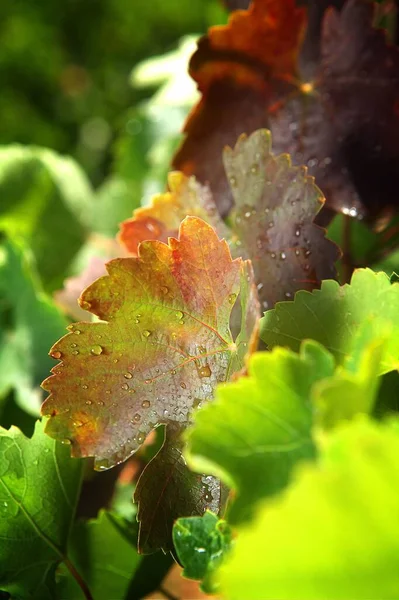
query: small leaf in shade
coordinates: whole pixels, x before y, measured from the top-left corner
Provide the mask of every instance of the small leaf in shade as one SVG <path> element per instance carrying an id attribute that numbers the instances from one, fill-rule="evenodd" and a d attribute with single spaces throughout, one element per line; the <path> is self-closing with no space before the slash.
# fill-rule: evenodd
<path id="1" fill-rule="evenodd" d="M 302 340 L 313 339 L 324 345 L 334 356 L 338 364 L 343 364 L 354 349 L 355 334 L 365 322 L 372 321 L 375 334 L 381 333 L 383 338 L 389 331 L 389 336 L 385 343 L 379 371 L 380 374 L 398 368 L 399 362 L 399 332 L 397 318 L 399 311 L 399 283 L 391 283 L 386 273 L 376 273 L 369 269 L 359 269 L 354 272 L 350 283 L 343 286 L 334 281 L 324 281 L 320 290 L 316 290 L 311 293 L 305 291 L 297 292 L 294 302 L 283 302 L 276 305 L 275 309 L 267 312 L 261 321 L 261 336 L 271 349 L 279 344 L 298 351 Z"/>
<path id="2" fill-rule="evenodd" d="M 193 427 L 187 431 L 188 448 L 186 453 L 189 463 L 193 468 L 218 476 L 236 490 L 237 495 L 229 512 L 229 519 L 234 522 L 245 520 L 253 513 L 254 507 L 261 499 L 276 493 L 286 486 L 290 479 L 293 466 L 298 462 L 315 458 L 315 449 L 312 437 L 313 413 L 310 398 L 312 386 L 319 380 L 332 375 L 334 371 L 334 360 L 330 353 L 314 342 L 303 343 L 300 355 L 279 347 L 270 353 L 257 353 L 252 356 L 247 365 L 248 376 L 217 388 L 215 401 L 195 414 Z"/>
<path id="3" fill-rule="evenodd" d="M 399 512 L 399 424 L 397 420 L 382 425 L 362 418 L 339 428 L 324 438 L 318 463 L 301 467 L 291 485 L 284 494 L 264 504 L 253 523 L 238 535 L 231 558 L 221 569 L 222 588 L 226 597 L 232 600 L 292 600 L 345 600 L 352 598 L 363 600 L 374 598 L 387 600 L 396 598 L 399 585 L 397 558 L 399 550 L 399 520 L 395 517 Z"/>
<path id="4" fill-rule="evenodd" d="M 33 258 L 27 247 L 20 242 L 5 240 L 0 242 L 0 406 L 11 390 L 15 390 L 15 401 L 25 411 L 36 417 L 39 413 L 44 394 L 39 385 L 51 366 L 52 361 L 47 355 L 49 345 L 66 330 L 67 321 L 55 304 L 43 291 L 38 280 Z"/>
<path id="5" fill-rule="evenodd" d="M 122 223 L 119 240 L 131 254 L 137 255 L 139 245 L 142 241 L 154 239 L 167 242 L 169 237 L 176 236 L 182 220 L 187 216 L 194 216 L 199 217 L 215 227 L 220 237 L 224 236 L 227 231 L 219 215 L 208 188 L 197 183 L 194 178 L 189 178 L 178 172 L 169 173 L 168 180 L 169 191 L 165 193 L 154 196 L 150 206 L 135 210 L 133 217 Z"/>
<path id="6" fill-rule="evenodd" d="M 202 93 L 202 98 L 190 115 L 185 126 L 186 137 L 174 160 L 174 166 L 188 175 L 196 175 L 200 182 L 209 184 L 216 203 L 223 215 L 227 214 L 233 201 L 220 159 L 223 146 L 232 145 L 240 133 L 250 134 L 256 129 L 267 127 L 271 129 L 276 152 L 289 152 L 295 165 L 306 164 L 326 196 L 328 208 L 353 216 L 378 215 L 385 206 L 397 205 L 399 150 L 399 113 L 397 105 L 399 90 L 399 49 L 388 43 L 384 31 L 373 28 L 373 3 L 362 0 L 348 0 L 340 12 L 331 8 L 320 18 L 326 3 L 310 3 L 309 22 L 304 8 L 297 8 L 292 0 L 253 0 L 247 11 L 233 12 L 227 25 L 211 28 L 206 36 L 200 40 L 197 51 L 190 62 L 190 72 Z M 323 212 L 319 219 L 327 220 L 329 213 Z"/>
<path id="7" fill-rule="evenodd" d="M 0 428 L 0 536 L 1 540 L 0 553 L 0 589 L 9 592 L 13 598 L 34 598 L 46 600 L 54 598 L 54 574 L 57 563 L 68 560 L 67 553 L 67 542 L 79 494 L 82 471 L 82 462 L 70 459 L 68 450 L 44 434 L 42 422 L 38 421 L 31 439 L 26 438 L 17 428 L 13 427 L 9 430 Z"/>
<path id="8" fill-rule="evenodd" d="M 134 531 L 131 524 L 114 514 L 101 509 L 97 518 L 89 521 L 78 521 L 73 527 L 69 543 L 69 554 L 77 570 L 87 583 L 94 598 L 115 599 L 124 598 L 130 582 L 139 568 L 142 558 L 138 553 L 135 544 Z M 84 600 L 84 596 L 69 572 L 62 566 L 57 587 L 61 600 Z"/>
<path id="9" fill-rule="evenodd" d="M 276 302 L 293 297 L 296 291 L 303 289 L 311 290 L 320 286 L 322 280 L 335 278 L 336 273 L 334 264 L 340 254 L 336 245 L 324 237 L 326 231 L 312 222 L 326 200 L 304 167 L 292 167 L 289 155 L 274 156 L 271 151 L 271 137 L 269 131 L 261 130 L 254 133 L 248 138 L 244 135 L 240 137 L 234 149 L 226 148 L 224 154 L 224 163 L 233 194 L 235 206 L 233 230 L 240 242 L 236 252 L 251 259 L 258 284 L 258 290 L 263 309 L 274 306 Z"/>
<path id="10" fill-rule="evenodd" d="M 230 549 L 232 542 L 232 533 L 228 524 L 210 511 L 206 511 L 202 517 L 179 518 L 173 526 L 173 540 L 179 560 L 184 567 L 183 576 L 201 581 L 201 588 L 207 593 L 217 593 L 218 587 L 213 581 L 213 575 Z"/>
<path id="11" fill-rule="evenodd" d="M 158 240 L 141 243 L 138 258 L 117 259 L 107 264 L 108 275 L 96 281 L 81 296 L 80 304 L 104 321 L 96 323 L 77 323 L 71 327 L 71 332 L 54 345 L 50 352 L 53 357 L 61 360 L 43 386 L 50 393 L 41 410 L 50 417 L 45 432 L 58 439 L 71 441 L 72 456 L 94 456 L 97 469 L 108 468 L 126 459 L 141 446 L 149 432 L 162 423 L 168 425 L 166 435 L 174 438 L 178 449 L 178 435 L 189 423 L 191 413 L 200 403 L 212 400 L 214 385 L 227 380 L 244 366 L 245 354 L 253 349 L 257 334 L 259 308 L 250 264 L 239 259 L 232 260 L 227 242 L 219 240 L 213 228 L 199 218 L 191 217 L 181 222 L 179 239 L 170 238 L 168 246 Z M 230 315 L 239 295 L 241 304 L 242 328 L 235 341 L 230 331 Z M 172 506 L 162 504 L 162 490 L 157 483 L 160 513 L 169 514 Z M 157 460 L 176 461 L 179 455 L 161 452 Z M 162 547 L 167 547 L 170 538 L 163 540 Z M 150 470 L 163 468 L 150 463 Z M 145 544 L 154 548 L 151 540 L 145 539 Z M 146 531 L 147 524 L 141 520 L 142 529 Z M 159 535 L 154 528 L 151 535 Z"/>
<path id="12" fill-rule="evenodd" d="M 139 479 L 134 496 L 138 506 L 138 519 L 140 523 L 139 540 L 139 551 L 143 553 L 151 553 L 160 548 L 167 550 L 173 550 L 172 535 L 173 522 L 181 516 L 201 515 L 205 509 L 209 509 L 216 513 L 220 511 L 224 498 L 222 489 L 218 480 L 213 477 L 205 477 L 190 471 L 182 454 L 183 443 L 169 434 L 163 446 L 155 457 L 149 463 Z"/>

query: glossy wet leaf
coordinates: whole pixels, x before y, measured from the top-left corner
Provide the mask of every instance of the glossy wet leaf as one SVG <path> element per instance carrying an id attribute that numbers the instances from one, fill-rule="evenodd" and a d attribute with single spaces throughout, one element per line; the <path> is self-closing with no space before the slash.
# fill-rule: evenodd
<path id="1" fill-rule="evenodd" d="M 97 599 L 105 598 L 124 598 L 131 582 L 143 558 L 138 553 L 135 545 L 134 526 L 112 513 L 102 510 L 96 519 L 86 521 L 78 521 L 73 528 L 69 543 L 69 555 L 75 566 L 88 585 L 93 597 Z M 59 575 L 58 592 L 62 600 L 85 600 L 80 587 L 64 567 Z"/>
<path id="2" fill-rule="evenodd" d="M 399 584 L 397 565 L 399 530 L 398 520 L 392 516 L 398 514 L 399 456 L 399 429 L 397 421 L 380 425 L 362 418 L 355 423 L 338 429 L 326 439 L 318 463 L 301 467 L 285 494 L 264 505 L 252 525 L 238 535 L 231 561 L 222 568 L 223 589 L 227 597 L 232 599 L 307 600 L 342 600 L 352 598 L 363 600 L 374 598 L 389 600 L 396 598 Z"/>
<path id="3" fill-rule="evenodd" d="M 267 130 L 258 130 L 248 138 L 241 135 L 234 149 L 226 147 L 224 151 L 224 164 L 234 199 L 234 207 L 231 217 L 231 229 L 227 228 L 221 220 L 208 188 L 200 186 L 193 178 L 186 178 L 180 173 L 171 174 L 169 184 L 172 191 L 154 198 L 151 206 L 135 211 L 133 218 L 122 224 L 120 239 L 129 251 L 135 253 L 139 242 L 145 239 L 158 239 L 165 241 L 167 237 L 176 233 L 180 221 L 187 215 L 199 215 L 215 227 L 220 235 L 228 239 L 234 255 L 252 259 L 258 291 L 263 311 L 278 301 L 293 297 L 297 290 L 318 288 L 322 280 L 336 277 L 335 264 L 340 255 L 336 245 L 325 238 L 325 231 L 314 223 L 314 219 L 324 203 L 324 197 L 304 167 L 293 167 L 288 155 L 274 156 L 271 150 L 271 135 Z"/>
<path id="4" fill-rule="evenodd" d="M 332 356 L 317 344 L 312 342 L 303 344 L 300 355 L 279 347 L 271 353 L 258 353 L 252 356 L 248 364 L 248 375 L 217 389 L 215 402 L 196 413 L 193 426 L 187 433 L 188 445 L 187 454 L 190 465 L 199 470 L 219 476 L 237 492 L 228 517 L 235 523 L 249 518 L 260 499 L 274 494 L 284 488 L 290 480 L 292 469 L 297 462 L 313 459 L 316 453 L 312 435 L 313 415 L 311 400 L 311 390 L 316 381 L 332 375 L 334 371 L 334 362 Z"/>
<path id="5" fill-rule="evenodd" d="M 234 149 L 226 148 L 224 154 L 224 162 L 234 199 L 234 218 L 233 231 L 239 242 L 235 252 L 251 259 L 258 284 L 258 291 L 263 310 L 281 300 L 293 297 L 296 291 L 318 287 L 323 279 L 332 279 L 336 277 L 335 264 L 340 254 L 337 246 L 325 238 L 325 231 L 313 222 L 325 199 L 304 167 L 292 167 L 289 155 L 274 156 L 271 151 L 271 137 L 269 132 L 260 129 L 249 137 L 241 136 Z"/>
<path id="6" fill-rule="evenodd" d="M 44 424 L 38 421 L 32 439 L 27 439 L 16 427 L 9 430 L 0 428 L 0 534 L 1 538 L 0 555 L 0 589 L 7 591 L 15 598 L 29 598 L 46 599 L 54 598 L 54 574 L 57 563 L 66 559 L 67 542 L 80 488 L 82 462 L 70 459 L 69 450 L 53 440 L 43 432 Z"/>
<path id="7" fill-rule="evenodd" d="M 62 283 L 62 278 L 71 260 L 82 244 L 86 233 L 86 229 L 91 223 L 91 215 L 93 207 L 93 193 L 87 177 L 77 164 L 70 158 L 61 156 L 44 148 L 13 145 L 0 147 L 0 195 L 2 199 L 0 210 L 0 228 L 13 237 L 22 235 L 28 241 L 36 258 L 39 271 L 47 287 L 53 289 Z"/>
<path id="8" fill-rule="evenodd" d="M 218 587 L 213 580 L 213 575 L 229 551 L 232 543 L 232 532 L 227 522 L 221 519 L 210 511 L 206 511 L 202 517 L 180 518 L 175 524 L 173 530 L 173 538 L 176 551 L 180 562 L 184 566 L 183 576 L 191 579 L 200 580 L 202 589 L 208 593 L 215 593 Z"/>
<path id="9" fill-rule="evenodd" d="M 289 152 L 295 165 L 306 164 L 327 198 L 327 207 L 355 216 L 368 213 L 374 215 L 387 205 L 396 205 L 399 127 L 397 100 L 399 85 L 399 50 L 386 42 L 384 31 L 373 28 L 373 4 L 364 0 L 348 0 L 339 14 L 333 8 L 325 12 L 324 18 L 312 8 L 307 35 L 303 35 L 308 20 L 304 8 L 298 9 L 291 0 L 254 0 L 247 11 L 232 14 L 228 25 L 212 28 L 200 42 L 190 64 L 190 72 L 204 95 L 186 122 L 186 139 L 175 157 L 174 166 L 188 175 L 196 175 L 200 182 L 208 182 L 220 211 L 225 214 L 230 210 L 232 199 L 220 158 L 224 144 L 232 145 L 240 133 L 249 134 L 262 127 L 271 128 L 276 152 Z"/>
<path id="10" fill-rule="evenodd" d="M 34 415 L 38 415 L 44 395 L 39 385 L 53 363 L 47 355 L 49 345 L 64 332 L 67 322 L 61 312 L 47 295 L 43 293 L 35 269 L 35 264 L 32 256 L 24 244 L 4 240 L 0 245 L 0 403 L 4 400 L 9 392 L 14 391 L 16 401 L 22 409 Z"/>
<path id="11" fill-rule="evenodd" d="M 316 290 L 311 293 L 304 291 L 297 293 L 294 302 L 283 302 L 276 305 L 275 309 L 267 312 L 261 321 L 261 336 L 271 349 L 278 344 L 298 351 L 302 340 L 311 338 L 322 344 L 332 353 L 339 364 L 344 363 L 352 352 L 355 336 L 360 326 L 371 320 L 375 334 L 389 332 L 389 338 L 385 344 L 380 367 L 380 374 L 398 368 L 399 362 L 399 337 L 398 333 L 399 295 L 399 283 L 391 283 L 386 273 L 376 273 L 368 269 L 359 269 L 354 272 L 350 283 L 343 286 L 334 281 L 324 281 L 320 290 Z"/>
<path id="12" fill-rule="evenodd" d="M 171 238 L 168 245 L 156 240 L 142 243 L 137 258 L 116 259 L 107 264 L 108 275 L 96 281 L 82 294 L 80 305 L 100 317 L 101 322 L 74 324 L 72 331 L 53 346 L 50 354 L 61 361 L 43 385 L 50 394 L 41 411 L 50 417 L 46 430 L 54 438 L 71 440 L 72 456 L 95 456 L 97 469 L 108 468 L 125 459 L 138 449 L 152 429 L 163 422 L 167 425 L 167 436 L 176 437 L 187 426 L 192 412 L 200 403 L 212 400 L 214 385 L 228 379 L 243 366 L 245 356 L 255 340 L 259 309 L 250 264 L 239 259 L 232 260 L 227 243 L 219 240 L 214 230 L 199 218 L 186 218 L 181 225 L 179 240 Z M 234 342 L 229 327 L 230 314 L 239 295 L 242 315 L 241 331 Z M 158 510 L 169 513 L 169 506 L 162 506 L 162 489 L 157 481 L 151 479 L 153 498 Z M 156 504 L 156 493 L 161 504 Z"/>

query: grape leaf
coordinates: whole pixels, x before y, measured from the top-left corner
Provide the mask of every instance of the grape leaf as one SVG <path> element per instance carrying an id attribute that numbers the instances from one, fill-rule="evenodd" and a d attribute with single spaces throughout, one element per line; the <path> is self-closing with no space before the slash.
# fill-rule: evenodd
<path id="1" fill-rule="evenodd" d="M 97 518 L 86 522 L 82 521 L 77 522 L 73 528 L 68 546 L 71 559 L 83 578 L 87 583 L 94 598 L 115 599 L 124 598 L 130 583 L 142 560 L 135 546 L 135 538 L 132 534 L 132 526 L 115 514 L 101 510 Z M 60 597 L 64 600 L 84 600 L 82 593 L 76 582 L 64 567 L 58 575 L 59 579 L 57 587 Z"/>
<path id="2" fill-rule="evenodd" d="M 311 466 L 302 466 L 291 486 L 283 495 L 264 505 L 253 524 L 238 536 L 231 558 L 221 570 L 222 588 L 226 597 L 233 599 L 264 600 L 268 599 L 327 600 L 365 599 L 375 598 L 388 600 L 396 598 L 399 585 L 397 558 L 399 547 L 399 521 L 391 516 L 399 512 L 399 425 L 397 420 L 381 425 L 360 417 L 356 422 L 337 429 L 324 442 L 319 460 Z"/>
<path id="3" fill-rule="evenodd" d="M 173 526 L 173 539 L 179 560 L 184 567 L 183 576 L 188 578 L 202 581 L 201 587 L 205 593 L 215 593 L 219 590 L 212 580 L 213 574 L 229 551 L 232 543 L 232 532 L 227 522 L 219 518 L 210 511 L 206 511 L 202 517 L 179 518 Z"/>
<path id="4" fill-rule="evenodd" d="M 197 183 L 194 178 L 187 178 L 182 173 L 169 173 L 168 180 L 169 191 L 165 193 L 154 196 L 149 207 L 140 208 L 135 211 L 133 217 L 122 223 L 119 239 L 129 252 L 136 256 L 139 243 L 146 240 L 155 239 L 165 242 L 172 236 L 176 236 L 181 222 L 187 215 L 199 217 L 214 226 L 221 238 L 227 231 L 218 213 L 208 188 Z"/>
<path id="5" fill-rule="evenodd" d="M 254 0 L 247 11 L 233 12 L 227 25 L 211 28 L 207 36 L 202 38 L 190 64 L 190 72 L 204 95 L 186 122 L 186 138 L 174 159 L 174 167 L 210 185 L 216 203 L 223 215 L 230 210 L 232 199 L 220 158 L 224 145 L 231 145 L 241 132 L 250 133 L 262 127 L 270 127 L 276 152 L 289 152 L 295 165 L 306 164 L 325 194 L 328 208 L 355 216 L 378 213 L 387 204 L 396 204 L 397 177 L 399 154 L 399 112 L 396 107 L 399 88 L 399 50 L 394 46 L 387 44 L 384 31 L 373 29 L 373 4 L 364 0 L 348 0 L 340 13 L 331 8 L 323 16 L 319 45 L 319 16 L 309 22 L 308 35 L 303 34 L 308 21 L 304 9 L 296 8 L 292 0 Z"/>
<path id="6" fill-rule="evenodd" d="M 234 149 L 224 148 L 224 163 L 233 193 L 235 204 L 231 230 L 223 225 L 207 189 L 180 174 L 174 174 L 170 182 L 173 191 L 156 197 L 149 207 L 136 211 L 133 218 L 122 224 L 121 239 L 127 249 L 134 253 L 139 242 L 145 238 L 162 240 L 177 231 L 179 223 L 186 215 L 197 214 L 215 226 L 218 232 L 229 239 L 233 254 L 252 259 L 259 295 L 263 309 L 272 306 L 278 301 L 292 297 L 297 290 L 319 287 L 322 279 L 334 278 L 336 274 L 334 264 L 339 256 L 338 248 L 325 237 L 325 231 L 312 222 L 325 200 L 304 167 L 292 167 L 288 155 L 274 156 L 271 151 L 271 133 L 261 129 L 249 137 L 241 136 Z M 205 213 L 203 206 L 209 207 Z"/>
<path id="7" fill-rule="evenodd" d="M 293 466 L 299 461 L 314 458 L 315 448 L 312 436 L 313 412 L 310 400 L 312 386 L 319 380 L 332 375 L 334 371 L 334 357 L 313 341 L 302 344 L 300 355 L 279 347 L 270 353 L 257 353 L 252 356 L 248 364 L 248 376 L 217 388 L 215 401 L 194 415 L 194 427 L 187 431 L 188 448 L 186 454 L 189 464 L 194 468 L 220 477 L 238 493 L 229 512 L 229 521 L 239 522 L 251 516 L 257 503 L 263 498 L 276 493 L 286 486 L 290 479 Z"/>
<path id="8" fill-rule="evenodd" d="M 75 324 L 70 332 L 52 347 L 51 356 L 62 361 L 42 385 L 50 394 L 42 408 L 42 413 L 50 417 L 45 431 L 54 438 L 71 440 L 73 456 L 95 456 L 96 469 L 108 468 L 124 460 L 137 450 L 152 429 L 163 422 L 167 425 L 167 436 L 175 436 L 188 424 L 193 407 L 212 398 L 214 386 L 242 368 L 245 356 L 255 343 L 259 308 L 250 264 L 239 259 L 232 260 L 227 243 L 219 240 L 213 228 L 200 219 L 189 216 L 181 223 L 179 240 L 171 238 L 168 245 L 156 240 L 141 243 L 138 257 L 112 260 L 107 266 L 109 275 L 96 281 L 81 296 L 80 305 L 99 317 L 104 322 Z M 237 339 L 233 340 L 229 327 L 230 314 L 239 294 L 241 298 L 242 327 Z M 162 489 L 151 479 L 154 505 L 157 510 L 169 510 L 162 503 Z"/>
<path id="9" fill-rule="evenodd" d="M 14 598 L 24 598 L 51 599 L 55 597 L 54 589 L 55 585 L 54 576 L 55 568 L 58 562 L 64 561 L 71 565 L 66 553 L 67 540 L 79 493 L 83 462 L 70 460 L 69 451 L 43 433 L 43 423 L 38 421 L 32 438 L 28 439 L 18 429 L 13 427 L 9 430 L 0 429 L 0 534 L 2 541 L 0 548 L 0 589 L 9 592 Z"/>
<path id="10" fill-rule="evenodd" d="M 383 337 L 388 329 L 390 334 L 385 344 L 379 374 L 399 368 L 399 327 L 397 317 L 399 313 L 399 283 L 391 283 L 386 273 L 376 273 L 368 269 L 359 269 L 354 272 L 350 283 L 343 286 L 334 281 L 324 281 L 320 289 L 310 293 L 306 291 L 297 292 L 294 302 L 283 302 L 276 305 L 275 309 L 267 312 L 261 321 L 261 336 L 271 349 L 277 345 L 287 346 L 298 352 L 302 340 L 311 338 L 324 345 L 334 356 L 338 364 L 343 364 L 352 352 L 356 333 L 363 324 L 372 320 L 374 331 L 377 335 L 379 330 Z"/>
<path id="11" fill-rule="evenodd" d="M 63 333 L 67 324 L 66 320 L 51 300 L 43 293 L 35 272 L 33 257 L 21 242 L 4 240 L 0 245 L 0 370 L 0 405 L 11 390 L 15 390 L 15 399 L 19 406 L 34 416 L 39 413 L 43 395 L 40 384 L 53 362 L 47 355 L 47 350 L 52 341 Z"/>
<path id="12" fill-rule="evenodd" d="M 236 252 L 251 259 L 263 308 L 274 306 L 276 302 L 293 296 L 297 290 L 318 288 L 323 279 L 336 278 L 334 263 L 339 257 L 339 249 L 325 237 L 325 231 L 312 221 L 324 203 L 323 195 L 315 185 L 312 177 L 307 176 L 307 170 L 303 167 L 292 167 L 290 157 L 286 155 L 274 156 L 271 152 L 271 137 L 269 132 L 260 130 L 247 137 L 241 135 L 234 150 L 227 148 L 224 153 L 224 163 L 235 201 L 235 218 L 233 229 L 240 242 Z"/>

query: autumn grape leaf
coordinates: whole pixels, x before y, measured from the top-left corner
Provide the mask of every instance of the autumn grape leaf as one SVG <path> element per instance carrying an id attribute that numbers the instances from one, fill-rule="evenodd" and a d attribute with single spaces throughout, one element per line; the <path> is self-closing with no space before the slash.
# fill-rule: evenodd
<path id="1" fill-rule="evenodd" d="M 379 369 L 380 374 L 399 368 L 399 335 L 397 314 L 399 314 L 399 283 L 392 283 L 384 272 L 376 273 L 369 269 L 359 269 L 354 272 L 350 283 L 343 286 L 334 281 L 324 281 L 320 289 L 310 293 L 306 291 L 297 292 L 294 302 L 283 302 L 276 305 L 275 309 L 266 312 L 261 322 L 261 336 L 271 349 L 278 344 L 298 351 L 302 340 L 313 339 L 324 345 L 334 356 L 338 364 L 345 364 L 353 351 L 359 329 L 367 323 L 372 323 L 374 334 L 378 337 L 379 332 L 383 338 L 389 330 L 389 336 L 385 343 Z"/>
<path id="2" fill-rule="evenodd" d="M 67 542 L 79 494 L 82 471 L 82 461 L 71 460 L 68 449 L 62 446 L 43 433 L 43 423 L 38 421 L 31 439 L 26 438 L 19 429 L 13 427 L 9 430 L 0 429 L 0 590 L 9 592 L 13 598 L 35 598 L 42 600 L 55 598 L 55 580 L 54 576 L 57 563 L 63 561 L 74 576 L 76 571 L 67 553 Z"/>
<path id="3" fill-rule="evenodd" d="M 186 215 L 199 214 L 229 240 L 234 255 L 252 259 L 262 309 L 272 306 L 278 301 L 293 297 L 297 290 L 318 288 L 323 279 L 334 278 L 336 274 L 334 264 L 339 256 L 339 249 L 325 237 L 325 231 L 312 222 L 324 203 L 324 197 L 304 167 L 293 167 L 288 155 L 274 156 L 271 151 L 271 134 L 265 130 L 258 130 L 248 138 L 244 135 L 240 137 L 234 149 L 224 148 L 224 164 L 233 193 L 235 206 L 231 219 L 231 230 L 224 225 L 219 216 L 207 189 L 200 186 L 195 180 L 176 173 L 169 179 L 175 191 L 155 197 L 151 206 L 136 211 L 131 219 L 122 224 L 121 240 L 129 251 L 136 252 L 137 244 L 145 237 L 163 240 L 165 236 L 177 232 L 179 223 Z M 209 207 L 206 213 L 202 206 Z"/>
<path id="4" fill-rule="evenodd" d="M 232 260 L 227 243 L 219 240 L 213 228 L 199 218 L 189 217 L 181 223 L 179 239 L 170 239 L 168 245 L 158 241 L 149 241 L 141 243 L 138 257 L 112 260 L 107 266 L 108 275 L 99 279 L 81 295 L 80 305 L 99 317 L 102 322 L 75 324 L 70 332 L 52 347 L 51 356 L 61 360 L 43 386 L 50 394 L 41 411 L 50 417 L 46 430 L 54 438 L 71 441 L 72 456 L 94 456 L 97 469 L 108 468 L 125 459 L 137 450 L 151 430 L 163 422 L 173 437 L 188 424 L 193 408 L 211 399 L 216 384 L 228 380 L 234 372 L 242 368 L 245 356 L 255 342 L 259 308 L 250 264 L 239 259 Z M 230 313 L 239 295 L 241 299 L 242 329 L 235 342 L 229 328 Z M 151 481 L 154 510 L 167 510 L 162 504 L 162 492 L 157 481 Z"/>
<path id="5" fill-rule="evenodd" d="M 168 238 L 177 235 L 181 221 L 187 216 L 194 216 L 199 217 L 215 227 L 220 237 L 226 236 L 227 229 L 219 215 L 209 190 L 206 186 L 202 186 L 192 178 L 185 177 L 182 173 L 173 172 L 168 175 L 168 192 L 154 196 L 149 207 L 136 209 L 132 218 L 125 221 L 121 224 L 119 239 L 129 252 L 136 256 L 140 242 L 154 239 L 167 242 Z"/>
<path id="6" fill-rule="evenodd" d="M 221 569 L 221 583 L 225 596 L 232 600 L 292 600 L 305 600 L 388 599 L 396 598 L 399 585 L 397 558 L 399 547 L 399 521 L 391 516 L 399 512 L 399 424 L 397 419 L 381 424 L 363 418 L 341 427 L 325 439 L 317 462 L 301 467 L 291 485 L 284 494 L 264 504 L 253 523 L 238 535 L 232 557 Z"/>
<path id="7" fill-rule="evenodd" d="M 337 246 L 325 238 L 325 231 L 312 222 L 324 203 L 324 197 L 304 167 L 292 167 L 289 155 L 274 156 L 271 151 L 271 137 L 269 131 L 261 130 L 254 133 L 248 138 L 244 135 L 240 137 L 234 149 L 226 148 L 224 154 L 224 163 L 233 194 L 235 205 L 233 231 L 239 242 L 235 252 L 252 261 L 259 294 L 263 309 L 273 306 L 277 301 L 293 297 L 297 290 L 318 288 L 322 280 L 336 277 L 334 262 L 340 257 Z"/>
<path id="8" fill-rule="evenodd" d="M 399 89 L 399 50 L 386 42 L 384 31 L 373 28 L 373 4 L 365 0 L 348 0 L 339 14 L 333 7 L 326 11 L 324 18 L 308 22 L 305 9 L 295 7 L 294 0 L 253 0 L 248 10 L 232 13 L 228 25 L 211 28 L 207 36 L 201 39 L 190 64 L 190 72 L 202 93 L 202 98 L 188 119 L 185 128 L 186 138 L 174 159 L 174 167 L 189 175 L 195 175 L 201 183 L 208 183 L 221 214 L 227 214 L 232 204 L 232 197 L 222 165 L 221 153 L 224 146 L 233 144 L 238 136 L 266 126 L 271 130 L 276 152 L 289 152 L 295 165 L 305 164 L 325 194 L 328 208 L 351 215 L 376 214 L 387 204 L 397 204 L 397 177 L 399 157 L 399 112 L 397 108 Z"/>

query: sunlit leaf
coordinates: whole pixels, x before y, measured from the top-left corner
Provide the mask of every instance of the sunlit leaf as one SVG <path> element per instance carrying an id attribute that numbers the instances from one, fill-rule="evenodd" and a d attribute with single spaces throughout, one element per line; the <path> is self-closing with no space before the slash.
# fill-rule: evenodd
<path id="1" fill-rule="evenodd" d="M 287 600 L 345 600 L 352 597 L 361 600 L 373 598 L 388 600 L 396 599 L 399 582 L 397 563 L 399 532 L 398 520 L 392 517 L 399 511 L 399 430 L 397 421 L 383 425 L 360 419 L 356 423 L 340 428 L 324 441 L 324 447 L 317 464 L 301 467 L 292 485 L 283 495 L 264 505 L 251 525 L 238 536 L 231 561 L 222 568 L 223 589 L 227 597 L 232 599 Z"/>
<path id="2" fill-rule="evenodd" d="M 200 403 L 211 399 L 215 385 L 230 378 L 232 374 L 242 368 L 245 355 L 252 347 L 257 326 L 258 306 L 250 265 L 238 259 L 233 261 L 226 242 L 219 240 L 214 230 L 202 220 L 192 217 L 184 220 L 180 228 L 180 239 L 169 239 L 169 245 L 156 241 L 141 243 L 138 258 L 117 259 L 107 264 L 108 275 L 95 282 L 82 295 L 80 305 L 99 317 L 104 322 L 75 324 L 69 333 L 52 347 L 51 356 L 62 361 L 53 370 L 54 375 L 47 379 L 43 385 L 50 394 L 41 411 L 50 417 L 46 430 L 54 438 L 72 441 L 72 456 L 95 456 L 97 469 L 108 468 L 125 459 L 138 449 L 153 428 L 162 423 L 167 424 L 167 436 L 173 438 L 188 424 L 192 410 Z M 242 323 L 241 332 L 234 342 L 229 326 L 230 314 L 239 295 L 241 299 Z M 158 482 L 151 481 L 153 493 L 161 494 Z"/>
<path id="3" fill-rule="evenodd" d="M 67 553 L 67 541 L 79 493 L 83 462 L 70 459 L 68 450 L 43 433 L 43 423 L 38 421 L 32 439 L 27 439 L 16 427 L 9 430 L 0 429 L 0 534 L 1 538 L 0 555 L 0 589 L 9 592 L 13 598 L 24 598 L 51 599 L 55 597 L 54 588 L 54 574 L 57 563 L 64 560 L 70 563 Z"/>
<path id="4" fill-rule="evenodd" d="M 196 413 L 193 427 L 187 433 L 189 462 L 194 468 L 219 476 L 236 490 L 236 497 L 229 513 L 230 519 L 237 522 L 249 517 L 259 500 L 280 491 L 289 482 L 293 466 L 299 461 L 314 458 L 315 450 L 312 436 L 313 414 L 311 400 L 311 389 L 315 382 L 334 374 L 334 361 L 332 356 L 317 344 L 311 342 L 303 345 L 299 355 L 279 347 L 271 353 L 260 353 L 253 355 L 248 365 L 248 376 L 227 385 L 218 387 L 215 402 Z"/>
<path id="5" fill-rule="evenodd" d="M 397 316 L 399 312 L 399 283 L 391 283 L 386 273 L 375 273 L 369 269 L 359 269 L 354 272 L 350 283 L 343 286 L 334 281 L 323 282 L 320 290 L 316 290 L 311 293 L 305 291 L 297 292 L 294 302 L 283 302 L 276 305 L 275 309 L 267 312 L 261 321 L 261 337 L 271 348 L 277 345 L 287 346 L 297 351 L 303 339 L 315 339 L 330 350 L 339 364 L 344 363 L 353 351 L 355 336 L 360 326 L 369 321 L 372 322 L 375 334 L 379 331 L 384 335 L 388 328 L 390 335 L 385 345 L 380 367 L 380 373 L 399 368 L 399 326 Z"/>

